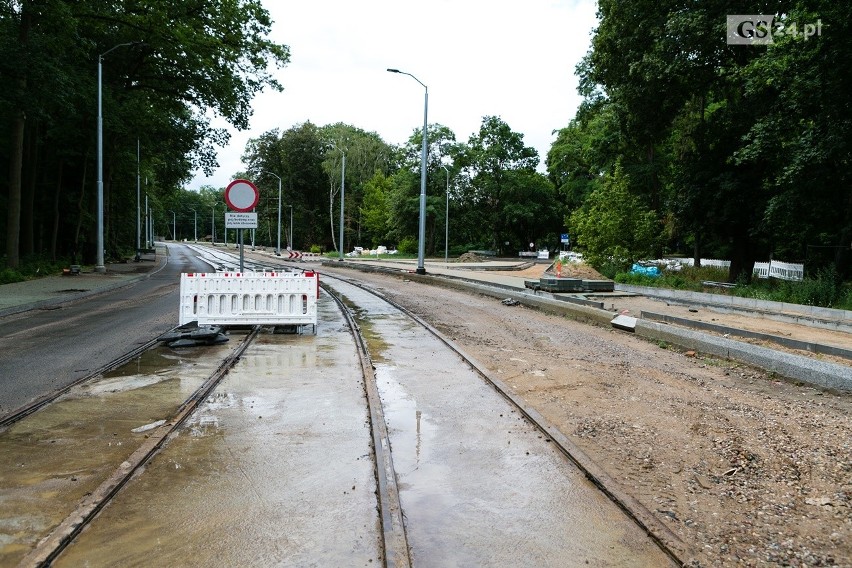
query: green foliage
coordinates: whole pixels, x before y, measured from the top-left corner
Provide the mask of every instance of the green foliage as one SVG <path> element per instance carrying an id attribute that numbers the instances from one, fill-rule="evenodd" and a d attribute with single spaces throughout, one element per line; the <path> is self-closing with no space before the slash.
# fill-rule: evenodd
<path id="1" fill-rule="evenodd" d="M 0 216 L 5 222 L 0 238 L 9 265 L 16 266 L 20 258 L 43 252 L 51 258 L 74 254 L 82 261 L 94 261 L 96 231 L 94 177 L 97 154 L 94 145 L 98 93 L 103 96 L 104 242 L 108 257 L 116 257 L 135 246 L 137 169 L 158 221 L 165 219 L 167 207 L 182 200 L 178 189 L 197 167 L 209 173 L 217 166 L 215 147 L 227 144 L 227 131 L 210 126 L 214 117 L 221 117 L 237 128 L 247 128 L 252 98 L 264 88 L 281 89 L 270 70 L 289 61 L 289 49 L 268 39 L 272 22 L 259 0 L 209 0 L 201 10 L 197 3 L 154 1 L 141 4 L 75 0 L 52 0 L 48 2 L 6 2 L 0 10 L 0 73 L 8 85 L 0 94 L 0 120 L 10 143 L 0 145 L 0 161 L 11 174 L 7 201 L 0 202 Z M 96 72 L 101 61 L 102 82 Z"/>
<path id="2" fill-rule="evenodd" d="M 686 266 L 677 271 L 662 270 L 660 276 L 656 277 L 628 272 L 621 272 L 615 275 L 614 280 L 619 283 L 681 290 L 704 291 L 703 281 L 709 281 L 720 282 L 727 276 L 727 270 L 716 267 L 690 267 Z"/>
<path id="3" fill-rule="evenodd" d="M 852 308 L 852 285 L 842 283 L 833 267 L 818 271 L 814 277 L 805 277 L 801 282 L 772 279 L 755 279 L 748 285 L 738 285 L 734 293 L 739 296 L 781 302 L 844 309 Z"/>
<path id="4" fill-rule="evenodd" d="M 10 268 L 5 268 L 0 271 L 0 284 L 6 284 L 20 282 L 27 280 L 18 270 Z"/>
<path id="5" fill-rule="evenodd" d="M 568 224 L 578 246 L 582 248 L 587 262 L 593 266 L 600 267 L 611 264 L 625 268 L 639 258 L 646 258 L 652 254 L 658 237 L 657 223 L 655 214 L 644 206 L 640 200 L 629 192 L 629 179 L 618 164 L 614 172 L 606 176 L 602 185 L 593 191 L 588 197 L 581 208 L 573 212 L 569 217 Z"/>
<path id="6" fill-rule="evenodd" d="M 390 181 L 381 172 L 377 172 L 374 176 L 364 184 L 364 194 L 361 209 L 361 216 L 365 240 L 373 247 L 381 245 L 385 242 L 390 231 L 390 215 L 389 198 L 392 188 Z"/>
<path id="7" fill-rule="evenodd" d="M 404 237 L 399 243 L 397 248 L 400 253 L 410 255 L 414 254 L 418 254 L 418 242 L 416 239 L 409 237 Z"/>

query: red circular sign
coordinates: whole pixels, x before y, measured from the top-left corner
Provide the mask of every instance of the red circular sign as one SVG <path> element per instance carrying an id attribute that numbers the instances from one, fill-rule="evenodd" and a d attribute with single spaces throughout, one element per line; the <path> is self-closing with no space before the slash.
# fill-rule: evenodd
<path id="1" fill-rule="evenodd" d="M 232 210 L 238 212 L 249 212 L 256 207 L 259 200 L 259 191 L 253 183 L 247 180 L 241 179 L 236 179 L 229 184 L 225 191 L 225 200 L 228 207 Z"/>

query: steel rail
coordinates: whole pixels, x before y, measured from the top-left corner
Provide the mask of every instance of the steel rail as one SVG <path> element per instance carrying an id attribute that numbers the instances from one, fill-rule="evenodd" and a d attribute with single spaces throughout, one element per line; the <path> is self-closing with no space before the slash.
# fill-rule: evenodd
<path id="1" fill-rule="evenodd" d="M 261 326 L 255 326 L 238 347 L 224 359 L 217 369 L 181 404 L 173 416 L 162 425 L 150 431 L 145 440 L 100 486 L 81 500 L 73 511 L 19 563 L 18 568 L 48 567 L 95 517 L 102 508 L 124 487 L 131 477 L 157 453 L 169 435 L 182 425 L 197 407 L 199 403 L 207 398 L 212 391 L 239 360 L 241 356 L 258 335 Z"/>
<path id="2" fill-rule="evenodd" d="M 417 315 L 380 292 L 357 281 L 322 272 L 322 278 L 337 280 L 356 287 L 373 295 L 392 306 L 421 326 L 455 353 L 525 417 L 531 424 L 555 443 L 560 452 L 580 470 L 604 495 L 624 512 L 626 516 L 639 526 L 657 546 L 675 562 L 681 566 L 686 565 L 687 560 L 694 557 L 690 546 L 682 540 L 635 498 L 622 488 L 620 484 L 557 428 L 535 409 L 525 403 L 523 399 L 513 393 L 506 383 L 495 377 L 483 366 L 454 342 Z"/>
<path id="3" fill-rule="evenodd" d="M 321 284 L 323 289 L 335 302 L 343 314 L 355 342 L 364 380 L 364 386 L 368 404 L 375 459 L 375 471 L 378 489 L 379 507 L 381 518 L 384 555 L 384 565 L 388 568 L 407 568 L 411 566 L 410 550 L 408 545 L 395 470 L 393 464 L 390 447 L 389 436 L 376 381 L 375 373 L 369 351 L 360 329 L 343 299 L 327 287 Z"/>

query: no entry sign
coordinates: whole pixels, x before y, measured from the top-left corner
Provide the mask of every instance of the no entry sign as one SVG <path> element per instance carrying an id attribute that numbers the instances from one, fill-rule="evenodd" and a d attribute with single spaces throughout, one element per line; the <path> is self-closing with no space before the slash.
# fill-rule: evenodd
<path id="1" fill-rule="evenodd" d="M 232 211 L 241 212 L 248 212 L 255 208 L 259 200 L 259 192 L 256 186 L 252 182 L 242 179 L 236 179 L 229 184 L 225 191 L 225 200 L 227 205 Z"/>

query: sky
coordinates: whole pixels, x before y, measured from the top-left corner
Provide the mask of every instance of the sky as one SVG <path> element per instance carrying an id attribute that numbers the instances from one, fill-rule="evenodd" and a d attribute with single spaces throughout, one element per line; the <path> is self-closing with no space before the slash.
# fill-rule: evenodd
<path id="1" fill-rule="evenodd" d="M 523 134 L 525 144 L 538 150 L 541 170 L 557 130 L 568 125 L 580 104 L 574 67 L 588 51 L 593 28 L 597 25 L 595 0 L 435 0 L 415 2 L 410 0 L 262 0 L 273 21 L 270 40 L 290 46 L 291 62 L 274 73 L 284 89 L 281 93 L 268 89 L 255 96 L 249 130 L 237 131 L 230 127 L 231 141 L 217 152 L 220 166 L 210 178 L 198 170 L 188 187 L 195 190 L 204 185 L 226 187 L 244 167 L 241 158 L 248 140 L 274 129 L 283 131 L 309 121 L 319 126 L 341 122 L 379 134 L 386 143 L 403 145 L 423 123 L 425 89 L 411 77 L 385 71 L 392 67 L 411 74 L 428 87 L 428 123 L 448 126 L 462 143 L 478 131 L 484 116 L 499 116 L 513 131 Z M 213 126 L 224 127 L 228 123 L 214 117 Z"/>

